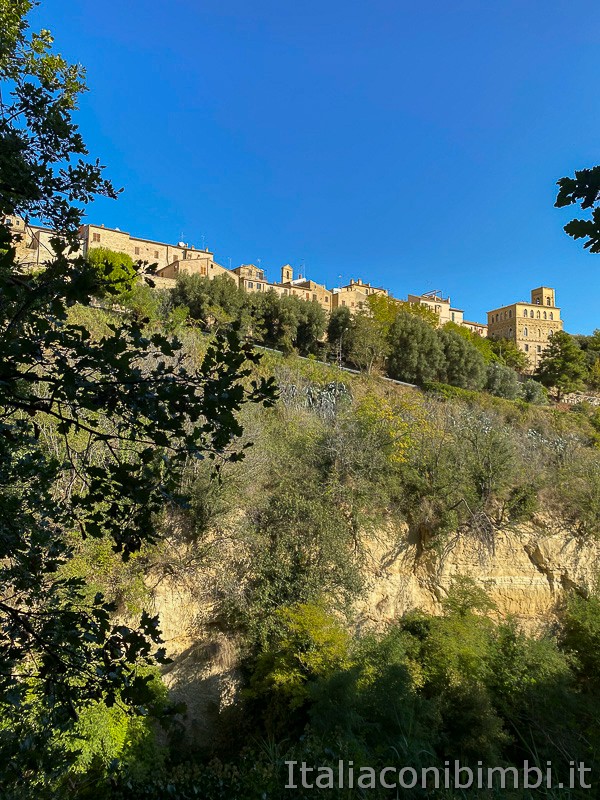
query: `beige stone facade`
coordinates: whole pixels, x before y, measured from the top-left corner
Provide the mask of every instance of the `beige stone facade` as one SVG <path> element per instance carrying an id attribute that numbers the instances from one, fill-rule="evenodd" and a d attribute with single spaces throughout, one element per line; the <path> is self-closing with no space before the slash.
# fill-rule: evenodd
<path id="1" fill-rule="evenodd" d="M 264 292 L 269 290 L 270 285 L 265 276 L 264 270 L 251 264 L 242 265 L 234 269 L 233 272 L 237 277 L 239 282 L 239 286 L 246 291 L 252 293 Z"/>
<path id="2" fill-rule="evenodd" d="M 409 303 L 424 306 L 431 310 L 438 317 L 440 327 L 449 322 L 453 322 L 460 325 L 463 325 L 463 310 L 453 307 L 449 297 L 444 298 L 441 292 L 437 291 L 432 291 L 419 295 L 415 295 L 409 294 L 407 298 Z"/>
<path id="3" fill-rule="evenodd" d="M 488 334 L 488 328 L 487 324 L 483 323 L 473 322 L 474 321 L 463 320 L 461 324 L 475 334 L 485 338 Z"/>
<path id="4" fill-rule="evenodd" d="M 84 255 L 92 248 L 105 248 L 129 255 L 134 262 L 144 262 L 157 265 L 156 274 L 162 287 L 168 286 L 180 274 L 195 274 L 212 279 L 218 275 L 227 275 L 238 284 L 238 275 L 214 261 L 214 254 L 207 249 L 201 250 L 181 242 L 175 245 L 134 237 L 118 229 L 108 229 L 103 226 L 87 225 L 79 229 L 80 237 L 82 241 Z"/>
<path id="5" fill-rule="evenodd" d="M 201 257 L 183 260 L 178 260 L 157 272 L 159 276 L 165 279 L 175 280 L 179 274 L 196 274 L 211 279 L 219 275 L 226 275 L 238 285 L 238 278 L 235 273 L 223 267 L 214 261 L 213 254 L 205 251 Z"/>
<path id="6" fill-rule="evenodd" d="M 92 248 L 104 248 L 128 254 L 133 260 L 157 265 L 155 284 L 163 288 L 170 288 L 179 274 L 196 274 L 210 279 L 224 274 L 249 293 L 273 291 L 280 296 L 295 296 L 302 300 L 317 302 L 327 313 L 344 306 L 353 314 L 366 307 L 369 296 L 376 295 L 390 296 L 388 291 L 357 279 L 352 279 L 349 284 L 330 290 L 324 285 L 303 277 L 294 278 L 294 270 L 288 263 L 282 267 L 280 281 L 269 282 L 264 270 L 252 264 L 243 264 L 233 270 L 227 269 L 214 261 L 214 254 L 207 249 L 200 250 L 181 242 L 175 245 L 134 237 L 123 231 L 90 224 L 80 227 L 81 250 L 84 255 Z M 438 316 L 440 326 L 448 322 L 465 326 L 475 334 L 492 338 L 506 338 L 514 341 L 529 359 L 530 371 L 534 371 L 553 332 L 564 329 L 553 288 L 540 287 L 531 292 L 531 301 L 515 303 L 488 312 L 488 325 L 464 319 L 463 311 L 453 306 L 449 297 L 445 297 L 438 291 L 408 296 L 408 302 L 426 306 Z M 15 233 L 15 244 L 18 262 L 25 268 L 34 269 L 42 266 L 53 256 L 50 241 L 55 234 L 48 228 L 27 224 L 19 217 L 10 217 L 9 222 Z"/>
<path id="7" fill-rule="evenodd" d="M 280 295 L 290 295 L 309 302 L 313 301 L 318 303 L 327 313 L 332 310 L 333 299 L 332 292 L 323 285 L 309 279 L 301 277 L 294 279 L 292 268 L 288 263 L 281 268 L 281 281 L 273 287 Z"/>
<path id="8" fill-rule="evenodd" d="M 556 306 L 554 289 L 547 287 L 540 287 L 531 291 L 531 302 L 522 301 L 498 308 L 488 312 L 488 336 L 495 339 L 502 338 L 511 340 L 526 354 L 529 362 L 529 371 L 534 372 L 551 337 L 557 331 L 563 329 L 563 323 L 560 317 L 560 309 Z"/>
<path id="9" fill-rule="evenodd" d="M 14 242 L 17 260 L 23 268 L 34 270 L 39 267 L 43 267 L 47 262 L 53 258 L 54 252 L 51 246 L 51 241 L 56 235 L 52 230 L 44 227 L 28 224 L 20 217 L 8 217 L 7 221 L 14 233 Z"/>
<path id="10" fill-rule="evenodd" d="M 488 327 L 486 324 L 465 320 L 463 310 L 453 307 L 449 297 L 444 298 L 441 292 L 436 290 L 419 295 L 413 295 L 409 294 L 407 299 L 409 303 L 420 305 L 427 307 L 438 317 L 438 324 L 440 327 L 450 322 L 466 327 L 473 333 L 486 338 Z"/>
<path id="11" fill-rule="evenodd" d="M 347 307 L 352 314 L 366 307 L 368 297 L 376 294 L 381 295 L 388 296 L 388 291 L 385 289 L 371 286 L 371 284 L 363 282 L 362 279 L 351 279 L 350 283 L 346 285 L 333 290 L 332 305 L 332 309 L 343 307 Z"/>
<path id="12" fill-rule="evenodd" d="M 175 245 L 134 237 L 129 234 L 118 229 L 111 229 L 95 225 L 83 225 L 78 232 L 83 245 L 83 253 L 86 254 L 91 248 L 105 248 L 129 255 L 134 262 L 144 262 L 157 265 L 157 274 L 167 277 L 175 277 L 176 271 L 171 269 L 171 274 L 163 275 L 162 271 L 173 264 L 189 261 L 199 261 L 204 263 L 191 265 L 189 268 L 176 270 L 185 272 L 202 274 L 203 265 L 209 274 L 209 263 L 213 263 L 213 254 L 207 250 L 201 250 L 182 242 Z"/>

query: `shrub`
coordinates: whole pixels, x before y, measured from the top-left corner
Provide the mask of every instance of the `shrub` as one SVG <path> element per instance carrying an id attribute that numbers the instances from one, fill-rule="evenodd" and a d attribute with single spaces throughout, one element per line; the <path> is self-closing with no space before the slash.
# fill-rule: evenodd
<path id="1" fill-rule="evenodd" d="M 88 251 L 87 262 L 91 268 L 98 283 L 98 294 L 103 295 L 118 295 L 131 290 L 134 284 L 137 274 L 132 260 L 129 255 L 113 251 L 106 248 L 93 248 Z"/>
<path id="2" fill-rule="evenodd" d="M 520 386 L 516 372 L 512 369 L 499 363 L 491 362 L 487 368 L 487 375 L 486 390 L 496 396 L 512 400 L 516 399 L 520 394 Z"/>

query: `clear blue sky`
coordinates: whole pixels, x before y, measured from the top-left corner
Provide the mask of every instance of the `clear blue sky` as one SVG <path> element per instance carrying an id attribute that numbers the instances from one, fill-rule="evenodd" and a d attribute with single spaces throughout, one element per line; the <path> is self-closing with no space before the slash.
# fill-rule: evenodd
<path id="1" fill-rule="evenodd" d="M 398 295 L 441 288 L 469 319 L 484 320 L 486 310 L 528 297 L 529 289 L 542 284 L 555 286 L 568 331 L 589 332 L 600 325 L 600 256 L 590 256 L 561 230 L 573 212 L 553 209 L 556 179 L 600 161 L 600 3 L 593 0 L 266 0 L 45 0 L 35 17 L 54 32 L 61 52 L 87 66 L 90 91 L 83 100 L 79 120 L 92 154 L 100 156 L 115 182 L 126 189 L 117 202 L 99 201 L 90 209 L 90 220 L 150 238 L 209 246 L 223 265 L 260 261 L 273 278 L 283 263 L 304 264 L 306 275 L 332 286 L 351 277 L 364 277 Z"/>

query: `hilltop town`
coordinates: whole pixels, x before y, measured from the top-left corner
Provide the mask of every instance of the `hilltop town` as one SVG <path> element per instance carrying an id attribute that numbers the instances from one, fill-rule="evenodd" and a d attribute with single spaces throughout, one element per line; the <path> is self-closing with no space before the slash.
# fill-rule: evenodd
<path id="1" fill-rule="evenodd" d="M 295 276 L 291 264 L 282 265 L 279 282 L 266 278 L 265 270 L 252 264 L 243 264 L 230 270 L 215 261 L 213 252 L 181 242 L 169 244 L 134 236 L 119 229 L 107 228 L 103 225 L 85 224 L 78 229 L 83 255 L 96 247 L 128 255 L 134 261 L 153 265 L 153 280 L 161 288 L 172 288 L 179 275 L 197 275 L 210 279 L 223 275 L 231 279 L 247 293 L 275 292 L 278 296 L 294 296 L 309 302 L 316 302 L 328 313 L 345 306 L 353 314 L 365 308 L 368 297 L 374 295 L 391 296 L 387 289 L 374 286 L 361 278 L 351 279 L 348 284 L 330 289 L 324 285 L 301 275 Z M 463 310 L 452 305 L 450 297 L 444 297 L 440 291 L 430 291 L 419 294 L 407 294 L 407 303 L 425 306 L 437 316 L 439 327 L 451 321 L 479 336 L 512 341 L 526 356 L 530 372 L 534 372 L 553 333 L 564 328 L 555 299 L 555 290 L 549 287 L 532 289 L 529 301 L 520 301 L 488 311 L 486 324 L 465 319 Z M 24 267 L 42 266 L 51 253 L 52 230 L 27 223 L 21 218 L 13 217 L 10 221 L 14 232 L 18 259 Z"/>

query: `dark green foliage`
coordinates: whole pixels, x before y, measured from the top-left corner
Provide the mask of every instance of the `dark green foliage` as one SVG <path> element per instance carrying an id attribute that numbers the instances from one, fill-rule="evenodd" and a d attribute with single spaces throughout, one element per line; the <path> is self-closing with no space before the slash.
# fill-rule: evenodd
<path id="1" fill-rule="evenodd" d="M 526 354 L 511 340 L 499 338 L 500 339 L 486 339 L 493 354 L 500 363 L 519 372 L 523 372 L 526 368 L 528 364 L 528 360 Z"/>
<path id="2" fill-rule="evenodd" d="M 600 197 L 600 165 L 592 168 L 576 171 L 574 178 L 566 177 L 562 178 L 557 182 L 559 189 L 555 204 L 559 208 L 574 204 L 580 204 L 582 210 L 592 209 L 590 220 L 580 219 L 573 220 L 565 225 L 565 232 L 575 239 L 585 238 L 584 247 L 592 253 L 600 253 L 600 209 L 595 207 Z"/>
<path id="3" fill-rule="evenodd" d="M 586 597 L 574 592 L 568 596 L 561 614 L 560 641 L 563 649 L 572 656 L 575 673 L 583 691 L 590 694 L 595 694 L 600 688 L 600 596 L 596 594 Z"/>
<path id="4" fill-rule="evenodd" d="M 487 365 L 487 379 L 485 387 L 487 391 L 494 395 L 508 399 L 513 400 L 521 395 L 521 389 L 516 372 L 512 369 L 499 363 L 493 362 Z"/>
<path id="5" fill-rule="evenodd" d="M 388 373 L 390 377 L 420 385 L 428 381 L 439 380 L 446 368 L 444 350 L 439 335 L 432 326 L 415 315 L 400 313 L 392 324 L 389 334 L 389 344 L 390 352 L 388 362 Z"/>
<path id="6" fill-rule="evenodd" d="M 563 394 L 583 389 L 586 375 L 585 358 L 584 354 L 573 337 L 562 331 L 558 331 L 553 336 L 540 361 L 535 377 L 547 388 L 555 390 L 558 401 Z"/>
<path id="7" fill-rule="evenodd" d="M 176 285 L 170 294 L 170 300 L 173 306 L 187 308 L 191 319 L 199 322 L 206 326 L 212 323 L 220 324 L 240 320 L 246 301 L 246 294 L 235 283 L 232 279 L 225 275 L 221 275 L 211 279 L 194 274 L 184 274 L 177 275 Z"/>
<path id="8" fill-rule="evenodd" d="M 273 800 L 286 797 L 287 760 L 306 761 L 309 766 L 332 766 L 337 777 L 338 760 L 353 761 L 356 776 L 361 768 L 405 767 L 442 769 L 447 760 L 459 759 L 462 766 L 515 767 L 520 770 L 525 760 L 544 769 L 551 760 L 554 774 L 568 780 L 570 762 L 582 761 L 594 771 L 597 767 L 598 732 L 594 721 L 599 701 L 597 676 L 598 600 L 570 596 L 559 627 L 558 640 L 550 635 L 526 636 L 512 621 L 494 619 L 493 605 L 473 580 L 461 579 L 450 587 L 441 618 L 413 612 L 392 623 L 382 633 L 352 636 L 319 605 L 295 605 L 281 611 L 281 624 L 252 666 L 245 709 L 246 719 L 265 738 L 263 747 L 254 746 L 227 768 L 219 761 L 169 772 L 159 771 L 154 784 L 129 783 L 126 798 L 160 798 L 159 789 L 180 800 L 195 796 L 194 790 L 210 800 L 232 796 L 245 799 L 264 797 Z M 346 789 L 304 790 L 299 785 L 293 796 L 348 797 Z M 417 789 L 397 794 L 379 787 L 368 790 L 374 798 L 428 796 Z M 549 799 L 560 795 L 542 785 L 536 793 Z M 437 796 L 456 799 L 465 794 L 450 788 Z M 533 795 L 520 787 L 509 796 L 525 800 Z M 590 789 L 575 788 L 568 797 L 587 797 Z M 499 786 L 489 796 L 506 796 Z"/>
<path id="9" fill-rule="evenodd" d="M 441 381 L 464 388 L 476 390 L 483 388 L 486 380 L 486 366 L 483 356 L 471 342 L 453 331 L 445 329 L 439 333 L 440 339 L 445 358 L 444 366 L 440 376 Z"/>
<path id="10" fill-rule="evenodd" d="M 48 791 L 69 766 L 69 757 L 55 758 L 54 738 L 73 736 L 79 715 L 93 704 L 110 707 L 119 704 L 139 714 L 152 705 L 150 675 L 139 668 L 164 660 L 157 619 L 144 612 L 136 627 L 117 623 L 113 618 L 114 605 L 100 594 L 90 596 L 83 578 L 67 576 L 75 542 L 87 537 L 108 539 L 125 560 L 157 536 L 154 517 L 167 506 L 181 504 L 181 476 L 190 459 L 236 460 L 244 454 L 232 446 L 242 430 L 236 414 L 247 401 L 272 402 L 273 392 L 270 381 L 246 382 L 249 364 L 259 360 L 231 331 L 213 341 L 200 365 L 191 364 L 179 340 L 141 329 L 135 320 L 123 318 L 95 339 L 85 327 L 70 320 L 75 303 L 87 304 L 97 287 L 97 275 L 76 251 L 82 204 L 98 193 L 116 195 L 97 165 L 72 160 L 86 152 L 71 115 L 82 85 L 82 72 L 51 53 L 49 33 L 29 37 L 24 15 L 33 4 L 0 2 L 0 77 L 3 82 L 3 103 L 0 115 L 0 221 L 0 479 L 0 708 L 2 717 L 0 782 L 3 787 L 19 786 L 25 796 L 47 767 Z M 60 233 L 53 242 L 54 253 L 43 272 L 24 276 L 18 266 L 5 214 L 36 217 Z M 51 428 L 54 453 L 41 431 Z"/>
<path id="11" fill-rule="evenodd" d="M 349 363 L 367 374 L 371 374 L 375 370 L 383 368 L 389 353 L 389 343 L 381 324 L 367 312 L 358 312 L 353 318 L 351 327 L 346 336 L 345 348 Z"/>
<path id="12" fill-rule="evenodd" d="M 327 340 L 329 344 L 332 356 L 347 357 L 347 334 L 351 327 L 352 317 L 349 307 L 340 306 L 331 312 L 328 322 L 327 329 Z"/>
<path id="13" fill-rule="evenodd" d="M 256 341 L 289 353 L 295 350 L 302 355 L 317 354 L 322 350 L 322 341 L 326 326 L 326 314 L 316 301 L 306 302 L 294 296 L 279 296 L 273 291 L 262 293 L 248 294 L 238 287 L 232 279 L 225 275 L 210 279 L 196 275 L 178 275 L 176 287 L 170 292 L 170 305 L 175 308 L 187 308 L 190 319 L 200 321 L 205 328 L 213 330 L 223 325 L 235 325 Z"/>
<path id="14" fill-rule="evenodd" d="M 521 395 L 523 400 L 530 403 L 538 405 L 544 405 L 548 403 L 548 398 L 547 393 L 543 386 L 538 381 L 531 379 L 527 379 L 521 386 Z"/>

